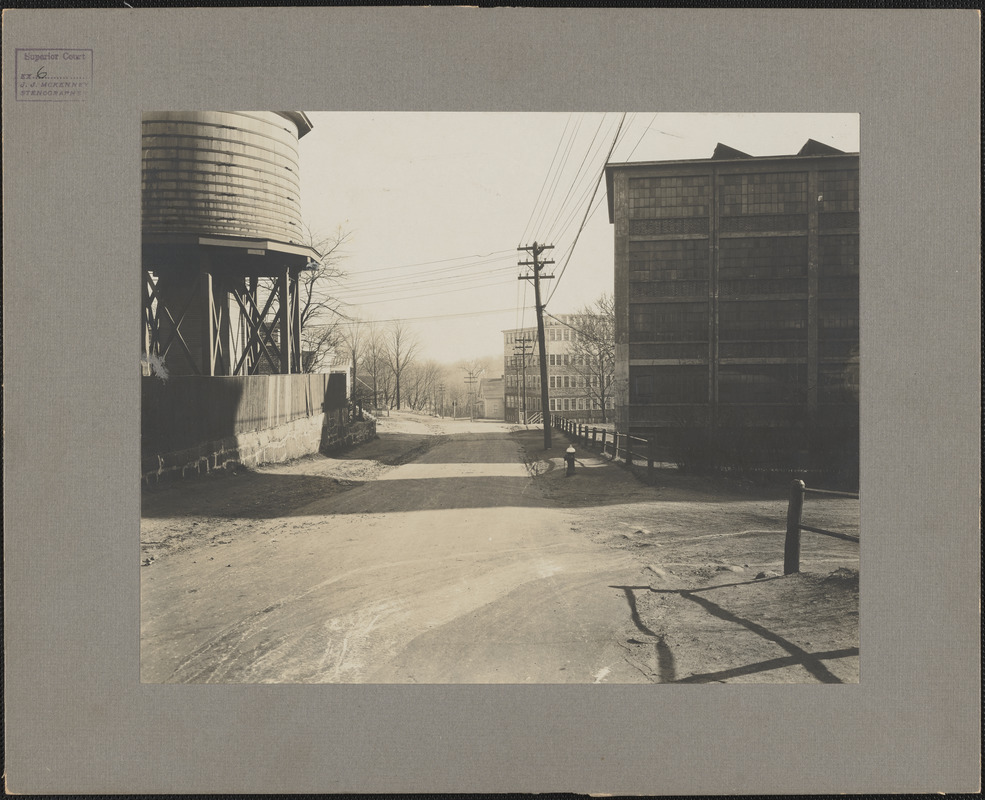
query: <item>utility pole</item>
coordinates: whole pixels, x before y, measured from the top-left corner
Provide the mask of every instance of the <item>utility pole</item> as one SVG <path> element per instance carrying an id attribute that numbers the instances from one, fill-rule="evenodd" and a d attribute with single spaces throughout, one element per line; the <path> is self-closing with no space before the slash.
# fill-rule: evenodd
<path id="1" fill-rule="evenodd" d="M 528 348 L 533 343 L 528 339 L 524 338 L 519 340 L 515 343 L 514 350 L 514 354 L 520 356 L 521 360 L 522 390 L 521 398 L 522 422 L 525 426 L 527 423 L 526 397 L 525 367 L 527 355 L 529 354 Z"/>
<path id="2" fill-rule="evenodd" d="M 443 383 L 440 383 L 438 386 L 439 395 L 440 399 L 439 403 L 438 414 L 439 418 L 443 417 L 444 405 L 444 397 L 445 387 Z"/>
<path id="3" fill-rule="evenodd" d="M 519 275 L 520 280 L 528 280 L 533 279 L 535 288 L 535 298 L 538 332 L 541 386 L 541 398 L 544 433 L 544 449 L 548 451 L 551 447 L 551 438 L 546 349 L 543 315 L 544 307 L 541 302 L 540 279 L 552 279 L 554 275 L 541 275 L 540 271 L 546 264 L 554 264 L 553 260 L 541 261 L 537 258 L 544 250 L 553 249 L 553 245 L 538 245 L 536 241 L 530 246 L 518 246 L 518 251 L 530 251 L 533 260 L 529 262 L 520 262 L 519 266 L 533 266 L 533 275 Z"/>
<path id="4" fill-rule="evenodd" d="M 468 386 L 470 415 L 470 420 L 474 420 L 473 386 L 477 381 L 479 376 L 484 372 L 484 369 L 476 370 L 465 366 L 464 368 L 468 376 L 465 380 L 465 382 Z"/>

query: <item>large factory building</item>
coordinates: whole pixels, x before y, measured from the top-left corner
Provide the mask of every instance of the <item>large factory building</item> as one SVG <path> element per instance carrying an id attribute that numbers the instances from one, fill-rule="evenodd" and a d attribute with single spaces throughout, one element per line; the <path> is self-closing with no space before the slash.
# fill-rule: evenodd
<path id="1" fill-rule="evenodd" d="M 614 225 L 617 415 L 619 429 L 641 435 L 657 434 L 658 443 L 674 449 L 677 460 L 757 461 L 782 468 L 818 466 L 850 473 L 858 465 L 859 269 L 859 156 L 811 140 L 795 155 L 754 157 L 720 144 L 710 159 L 610 164 L 606 169 L 610 222 Z"/>

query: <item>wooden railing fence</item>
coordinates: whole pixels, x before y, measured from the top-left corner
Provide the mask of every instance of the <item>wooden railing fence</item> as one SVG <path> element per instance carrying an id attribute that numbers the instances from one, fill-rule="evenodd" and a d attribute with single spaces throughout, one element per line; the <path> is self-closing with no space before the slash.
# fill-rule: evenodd
<path id="1" fill-rule="evenodd" d="M 801 531 L 807 531 L 858 543 L 860 537 L 806 525 L 802 523 L 804 500 L 807 493 L 830 496 L 859 499 L 859 494 L 811 488 L 807 488 L 802 480 L 794 480 L 791 484 L 787 515 L 787 524 L 784 549 L 784 575 L 800 572 L 800 547 Z"/>
<path id="2" fill-rule="evenodd" d="M 610 456 L 613 461 L 621 458 L 629 467 L 636 461 L 646 461 L 648 479 L 653 479 L 655 475 L 656 436 L 641 437 L 575 422 L 559 415 L 552 415 L 551 424 L 585 447 L 591 449 L 598 448 L 602 454 Z"/>

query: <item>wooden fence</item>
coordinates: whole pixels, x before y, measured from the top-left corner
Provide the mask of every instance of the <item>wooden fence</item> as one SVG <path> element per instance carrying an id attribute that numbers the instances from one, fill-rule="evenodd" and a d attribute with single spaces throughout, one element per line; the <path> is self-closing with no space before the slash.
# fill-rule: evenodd
<path id="1" fill-rule="evenodd" d="M 859 499 L 859 494 L 818 489 L 807 488 L 802 480 L 794 480 L 791 484 L 787 515 L 787 525 L 784 550 L 784 575 L 800 572 L 800 535 L 803 530 L 815 533 L 858 543 L 860 537 L 802 524 L 803 505 L 806 494 L 811 494 Z"/>
<path id="2" fill-rule="evenodd" d="M 176 376 L 165 382 L 153 377 L 142 377 L 142 449 L 146 452 L 169 452 L 255 430 L 267 430 L 293 421 L 344 408 L 347 404 L 344 374 L 286 374 L 225 377 Z"/>
<path id="3" fill-rule="evenodd" d="M 575 422 L 558 415 L 551 415 L 551 425 L 589 449 L 598 449 L 600 453 L 611 456 L 612 460 L 623 459 L 627 466 L 633 466 L 636 461 L 646 462 L 648 479 L 652 480 L 655 476 L 656 436 L 645 438 Z"/>

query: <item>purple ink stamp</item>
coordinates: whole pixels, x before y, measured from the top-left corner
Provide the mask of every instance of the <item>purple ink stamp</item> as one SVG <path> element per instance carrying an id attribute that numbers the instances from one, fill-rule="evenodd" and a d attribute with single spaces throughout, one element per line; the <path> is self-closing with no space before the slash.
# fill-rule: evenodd
<path id="1" fill-rule="evenodd" d="M 23 49 L 16 48 L 16 100 L 21 101 L 47 101 L 51 102 L 87 100 L 91 91 L 93 68 L 93 53 L 92 49 L 46 48 Z"/>

